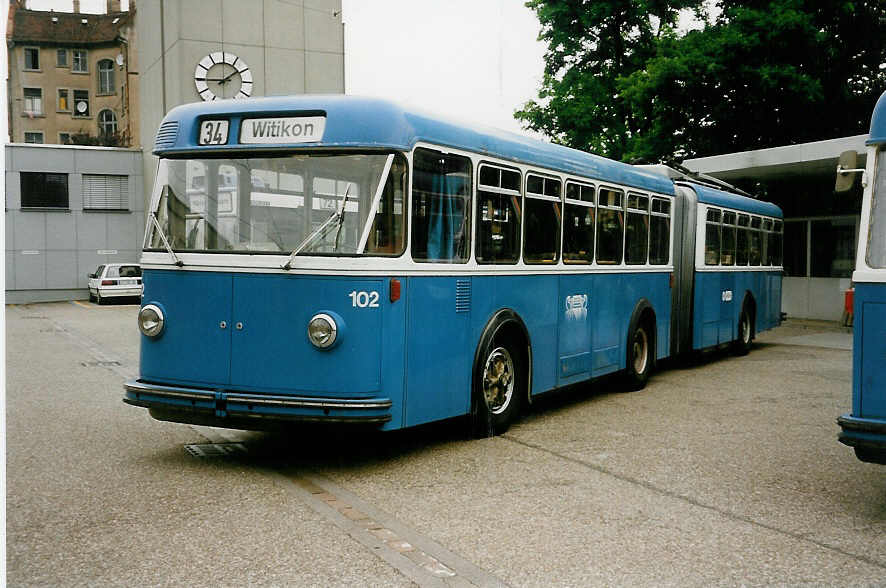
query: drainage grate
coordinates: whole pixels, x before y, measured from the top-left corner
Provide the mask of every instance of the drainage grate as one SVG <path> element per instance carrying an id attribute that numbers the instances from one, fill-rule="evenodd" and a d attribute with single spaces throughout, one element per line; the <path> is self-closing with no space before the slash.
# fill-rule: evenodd
<path id="1" fill-rule="evenodd" d="M 89 362 L 81 362 L 81 365 L 85 367 L 104 367 L 121 366 L 120 362 L 116 361 L 93 361 Z"/>
<path id="2" fill-rule="evenodd" d="M 186 451 L 195 457 L 201 458 L 220 457 L 237 454 L 246 454 L 248 449 L 241 443 L 216 443 L 214 444 L 191 444 L 185 445 Z"/>

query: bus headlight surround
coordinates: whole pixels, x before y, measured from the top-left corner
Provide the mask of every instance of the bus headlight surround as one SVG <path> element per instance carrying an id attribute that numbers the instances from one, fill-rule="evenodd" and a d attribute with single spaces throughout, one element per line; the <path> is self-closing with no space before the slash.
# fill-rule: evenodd
<path id="1" fill-rule="evenodd" d="M 308 323 L 307 330 L 307 336 L 312 345 L 319 349 L 324 350 L 332 348 L 339 341 L 341 333 L 340 322 L 334 314 L 327 312 L 321 312 L 314 315 Z"/>
<path id="2" fill-rule="evenodd" d="M 149 304 L 142 307 L 138 314 L 138 323 L 139 329 L 145 336 L 153 338 L 157 337 L 163 332 L 165 325 L 165 317 L 161 308 L 155 304 Z"/>

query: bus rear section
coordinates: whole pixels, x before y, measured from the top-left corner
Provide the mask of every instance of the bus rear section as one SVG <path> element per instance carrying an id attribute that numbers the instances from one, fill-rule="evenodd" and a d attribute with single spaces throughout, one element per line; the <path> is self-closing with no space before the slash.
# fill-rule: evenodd
<path id="1" fill-rule="evenodd" d="M 854 289 L 854 320 L 852 396 L 851 411 L 839 417 L 837 421 L 841 428 L 838 440 L 854 449 L 856 456 L 862 461 L 886 465 L 886 267 L 886 93 L 883 93 L 875 107 L 867 143 L 867 159 L 856 265 L 853 275 Z"/>
<path id="2" fill-rule="evenodd" d="M 692 287 L 692 349 L 697 350 L 718 346 L 729 345 L 740 355 L 748 352 L 757 333 L 779 326 L 781 319 L 782 251 L 783 216 L 780 209 L 773 204 L 702 185 L 682 183 L 679 190 L 692 190 L 697 198 L 694 262 L 694 283 Z"/>

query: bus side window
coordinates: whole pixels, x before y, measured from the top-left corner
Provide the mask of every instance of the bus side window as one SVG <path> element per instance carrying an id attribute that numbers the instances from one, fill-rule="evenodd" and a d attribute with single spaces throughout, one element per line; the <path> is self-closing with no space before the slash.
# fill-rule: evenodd
<path id="1" fill-rule="evenodd" d="M 720 263 L 724 266 L 735 266 L 736 244 L 736 212 L 723 211 L 722 241 Z"/>
<path id="2" fill-rule="evenodd" d="M 563 258 L 565 263 L 592 263 L 594 254 L 595 196 L 593 186 L 571 182 L 566 182 L 566 199 L 564 207 Z"/>
<path id="3" fill-rule="evenodd" d="M 708 209 L 706 215 L 705 257 L 705 265 L 720 265 L 721 234 L 721 211 L 714 209 Z"/>
<path id="4" fill-rule="evenodd" d="M 752 217 L 751 222 L 751 228 L 748 232 L 749 236 L 749 265 L 754 266 L 758 266 L 761 264 L 762 254 L 761 219 L 760 217 Z"/>
<path id="5" fill-rule="evenodd" d="M 649 200 L 647 196 L 635 193 L 629 193 L 627 201 L 627 219 L 625 231 L 625 264 L 647 264 L 649 240 Z"/>
<path id="6" fill-rule="evenodd" d="M 522 201 L 520 172 L 483 163 L 479 169 L 478 204 L 478 232 L 476 258 L 479 263 L 516 263 L 519 256 L 519 247 Z"/>
<path id="7" fill-rule="evenodd" d="M 782 221 L 774 221 L 773 226 L 773 232 L 768 234 L 769 244 L 767 249 L 769 261 L 768 265 L 775 266 L 781 266 L 783 262 L 782 257 Z"/>
<path id="8" fill-rule="evenodd" d="M 773 223 L 771 219 L 763 219 L 762 224 L 761 245 L 762 249 L 761 254 L 761 265 L 771 265 L 768 250 L 770 238 L 769 237 L 772 231 Z"/>
<path id="9" fill-rule="evenodd" d="M 365 252 L 380 255 L 401 255 L 405 247 L 405 212 L 406 176 L 407 165 L 403 156 L 398 154 L 394 160 L 384 187 L 367 241 Z"/>
<path id="10" fill-rule="evenodd" d="M 749 244 L 748 229 L 750 220 L 748 215 L 739 214 L 738 217 L 737 244 L 736 259 L 736 265 L 744 266 L 748 265 L 749 253 Z"/>
<path id="11" fill-rule="evenodd" d="M 468 158 L 424 149 L 416 149 L 413 160 L 412 223 L 412 241 L 411 250 L 414 261 L 423 262 L 465 263 L 469 255 L 470 217 L 470 198 L 472 182 L 471 163 Z"/>
<path id="12" fill-rule="evenodd" d="M 596 259 L 598 264 L 612 265 L 621 263 L 623 258 L 624 230 L 624 195 L 623 191 L 607 188 L 599 189 L 597 224 Z"/>
<path id="13" fill-rule="evenodd" d="M 558 262 L 560 246 L 561 199 L 561 181 L 528 173 L 526 181 L 526 199 L 524 207 L 524 225 L 523 250 L 524 262 L 530 264 L 551 264 Z"/>
<path id="14" fill-rule="evenodd" d="M 657 265 L 663 265 L 668 264 L 670 255 L 670 218 L 671 204 L 669 200 L 657 198 L 653 198 L 651 210 L 650 229 L 650 264 Z"/>

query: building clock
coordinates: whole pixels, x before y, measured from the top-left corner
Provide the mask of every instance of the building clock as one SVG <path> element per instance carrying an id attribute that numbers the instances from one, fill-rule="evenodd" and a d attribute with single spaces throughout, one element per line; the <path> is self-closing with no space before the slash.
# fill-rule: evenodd
<path id="1" fill-rule="evenodd" d="M 251 95 L 253 87 L 253 80 L 251 72 L 248 66 L 242 59 L 230 52 L 214 52 L 201 59 L 195 69 L 194 79 L 197 92 L 204 101 L 232 98 L 247 98 Z"/>

